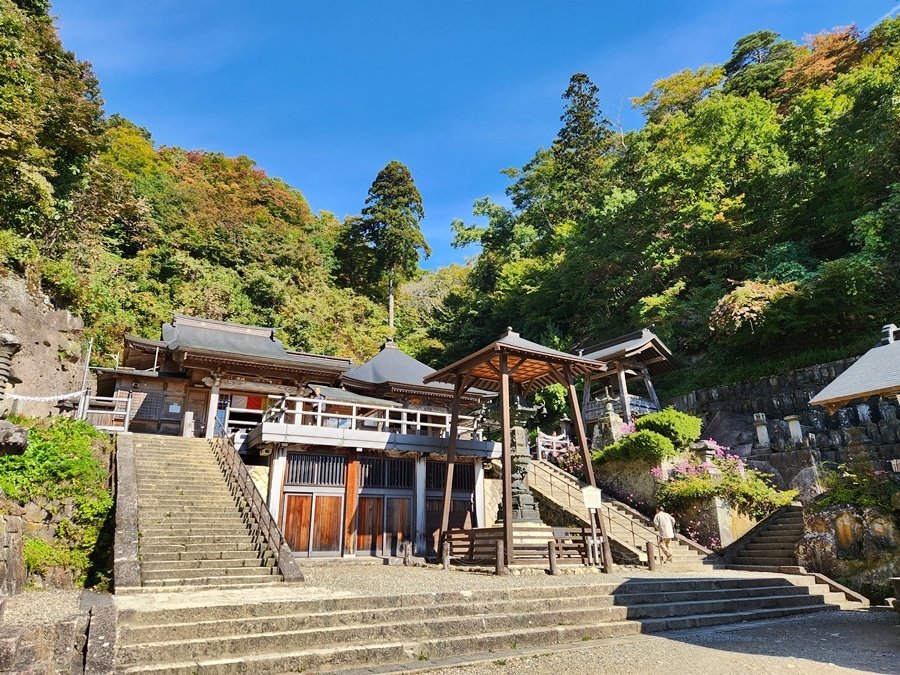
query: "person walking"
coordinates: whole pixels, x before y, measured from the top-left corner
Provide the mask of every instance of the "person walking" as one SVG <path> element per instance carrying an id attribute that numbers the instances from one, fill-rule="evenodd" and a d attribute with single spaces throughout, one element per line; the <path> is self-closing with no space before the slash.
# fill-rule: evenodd
<path id="1" fill-rule="evenodd" d="M 675 520 L 670 514 L 666 512 L 662 506 L 658 506 L 656 510 L 656 514 L 654 518 L 654 524 L 658 531 L 660 551 L 666 556 L 665 562 L 671 562 L 673 558 L 670 548 L 670 544 L 673 540 L 675 536 L 674 527 L 675 529 Z"/>

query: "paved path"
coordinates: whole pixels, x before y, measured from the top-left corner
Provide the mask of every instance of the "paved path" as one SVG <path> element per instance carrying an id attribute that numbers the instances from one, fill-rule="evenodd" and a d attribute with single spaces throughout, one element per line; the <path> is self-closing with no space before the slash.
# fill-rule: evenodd
<path id="1" fill-rule="evenodd" d="M 706 675 L 787 673 L 799 675 L 827 675 L 833 673 L 900 673 L 900 629 L 895 611 L 857 611 L 825 612 L 773 621 L 598 641 L 563 647 L 550 652 L 545 648 L 485 655 L 482 662 L 468 665 L 452 664 L 415 664 L 401 670 L 377 669 L 357 671 L 353 673 L 414 672 L 432 675 L 495 675 L 499 674 L 556 675 L 613 675 L 639 673 L 643 675 Z"/>

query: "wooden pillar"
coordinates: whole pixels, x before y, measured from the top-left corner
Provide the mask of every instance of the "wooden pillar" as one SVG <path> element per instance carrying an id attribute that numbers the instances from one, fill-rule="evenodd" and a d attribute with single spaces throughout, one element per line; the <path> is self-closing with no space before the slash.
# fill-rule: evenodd
<path id="1" fill-rule="evenodd" d="M 454 469 L 455 465 L 460 406 L 460 400 L 462 392 L 463 377 L 461 373 L 455 375 L 454 392 L 451 410 L 451 420 L 446 461 L 446 478 L 444 490 L 443 507 L 440 534 L 438 541 L 439 547 L 443 541 L 444 534 L 448 531 Z"/>
<path id="2" fill-rule="evenodd" d="M 565 365 L 563 369 L 564 384 L 568 393 L 569 402 L 574 418 L 573 425 L 576 430 L 579 447 L 584 465 L 585 474 L 588 484 L 592 487 L 596 487 L 596 480 L 593 470 L 589 449 L 582 419 L 581 411 L 578 406 L 577 394 L 569 367 Z M 602 541 L 602 550 L 604 562 L 603 569 L 607 573 L 611 572 L 612 556 L 605 524 L 600 509 L 594 511 L 595 521 L 599 529 Z"/>
<path id="3" fill-rule="evenodd" d="M 353 452 L 347 456 L 344 508 L 344 525 L 345 533 L 343 555 L 356 555 L 357 520 L 360 462 L 358 452 Z"/>
<path id="4" fill-rule="evenodd" d="M 642 370 L 642 375 L 644 384 L 650 399 L 659 411 L 661 408 L 657 393 L 651 380 L 648 369 L 645 366 Z"/>
<path id="5" fill-rule="evenodd" d="M 617 366 L 618 386 L 623 413 L 624 421 L 628 423 L 632 421 L 630 401 L 629 401 L 626 381 L 625 368 L 624 364 L 620 363 Z"/>
<path id="6" fill-rule="evenodd" d="M 581 409 L 582 413 L 587 407 L 591 400 L 592 377 L 592 373 L 587 373 L 585 376 L 582 397 L 582 402 Z M 586 421 L 584 424 L 585 433 L 587 433 Z"/>
<path id="7" fill-rule="evenodd" d="M 500 364 L 500 395 L 501 417 L 502 451 L 503 512 L 504 516 L 503 528 L 504 534 L 504 552 L 507 567 L 513 564 L 514 560 L 513 543 L 511 474 L 511 429 L 509 372 L 507 355 L 504 351 L 499 354 Z"/>

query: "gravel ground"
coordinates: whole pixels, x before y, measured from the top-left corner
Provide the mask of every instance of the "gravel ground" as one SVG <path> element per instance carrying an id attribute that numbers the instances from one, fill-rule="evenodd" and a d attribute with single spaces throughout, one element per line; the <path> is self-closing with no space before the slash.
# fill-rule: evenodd
<path id="1" fill-rule="evenodd" d="M 82 613 L 81 602 L 83 591 L 77 590 L 30 590 L 6 599 L 5 609 L 0 626 L 19 625 L 37 625 L 53 623 Z"/>
<path id="2" fill-rule="evenodd" d="M 671 673 L 697 675 L 731 673 L 791 673 L 817 675 L 823 673 L 900 673 L 900 628 L 895 611 L 832 611 L 768 622 L 761 622 L 697 631 L 684 631 L 592 642 L 566 647 L 549 653 L 546 649 L 491 654 L 484 662 L 470 665 L 425 667 L 405 670 L 432 675 L 487 675 L 527 673 L 531 675 L 581 675 L 647 673 Z"/>

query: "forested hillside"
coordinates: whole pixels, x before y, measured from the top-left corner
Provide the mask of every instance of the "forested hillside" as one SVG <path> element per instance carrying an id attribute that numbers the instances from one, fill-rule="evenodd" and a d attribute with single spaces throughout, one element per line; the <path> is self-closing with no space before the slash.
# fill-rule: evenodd
<path id="1" fill-rule="evenodd" d="M 678 375 L 678 387 L 771 372 L 785 366 L 856 353 L 872 344 L 882 323 L 897 320 L 900 262 L 900 19 L 885 21 L 864 37 L 853 27 L 820 34 L 799 46 L 765 30 L 741 38 L 727 64 L 683 71 L 656 82 L 650 92 L 634 101 L 647 120 L 642 129 L 624 134 L 602 116 L 596 88 L 585 75 L 574 75 L 564 95 L 563 127 L 549 148 L 539 150 L 525 168 L 509 171 L 512 209 L 485 200 L 476 204 L 476 214 L 490 218 L 486 228 L 455 223 L 457 246 L 476 242 L 483 248 L 464 288 L 450 295 L 434 335 L 451 347 L 440 359 L 447 362 L 513 324 L 527 336 L 569 349 L 652 323 L 677 352 L 697 362 L 691 373 Z"/>
<path id="2" fill-rule="evenodd" d="M 229 158 L 217 153 L 154 146 L 150 133 L 117 116 L 104 117 L 99 87 L 89 67 L 61 46 L 44 2 L 0 0 L 0 267 L 21 274 L 84 317 L 89 333 L 99 340 L 94 352 L 102 359 L 119 350 L 124 331 L 158 338 L 160 322 L 170 319 L 173 310 L 213 318 L 277 326 L 286 342 L 293 348 L 365 358 L 375 352 L 386 335 L 386 308 L 335 283 L 335 246 L 344 228 L 330 213 L 313 214 L 301 193 L 279 180 L 266 176 L 248 157 Z"/>
<path id="3" fill-rule="evenodd" d="M 819 34 L 800 46 L 765 30 L 740 39 L 728 63 L 683 71 L 661 80 L 634 102 L 646 118 L 642 129 L 626 132 L 603 117 L 599 92 L 586 75 L 575 74 L 563 96 L 562 127 L 557 137 L 522 169 L 508 170 L 510 208 L 482 199 L 474 209 L 488 225 L 454 224 L 457 246 L 477 245 L 475 262 L 417 275 L 415 260 L 430 249 L 417 228 L 425 207 L 405 167 L 392 161 L 375 181 L 359 217 L 340 222 L 327 212 L 313 213 L 299 191 L 257 168 L 250 158 L 156 146 L 149 132 L 103 110 L 100 88 L 89 67 L 61 46 L 44 0 L 0 0 L 0 272 L 20 274 L 84 317 L 101 360 L 118 350 L 124 331 L 154 337 L 173 311 L 276 326 L 289 347 L 366 359 L 388 334 L 386 291 L 399 283 L 397 332 L 403 346 L 433 363 L 445 363 L 487 342 L 511 325 L 529 338 L 568 349 L 650 324 L 694 366 L 671 390 L 859 352 L 871 343 L 880 324 L 897 319 L 900 264 L 900 20 L 886 20 L 865 36 L 851 28 Z M 397 255 L 374 254 L 378 237 L 393 241 Z M 391 175 L 407 183 L 401 192 L 378 181 Z M 399 227 L 384 226 L 399 212 Z"/>

